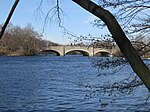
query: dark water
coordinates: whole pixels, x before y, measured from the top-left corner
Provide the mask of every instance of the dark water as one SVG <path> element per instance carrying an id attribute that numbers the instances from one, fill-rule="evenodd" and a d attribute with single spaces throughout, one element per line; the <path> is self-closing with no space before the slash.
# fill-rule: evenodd
<path id="1" fill-rule="evenodd" d="M 0 57 L 0 112 L 60 112 L 95 112 L 102 111 L 106 112 L 127 111 L 136 111 L 137 109 L 142 110 L 150 111 L 146 110 L 150 104 L 149 99 L 147 103 L 143 103 L 147 97 L 147 92 L 146 88 L 142 87 L 135 90 L 132 94 L 128 95 L 121 95 L 118 97 L 108 97 L 103 94 L 95 95 L 92 93 L 92 89 L 81 86 L 81 84 L 97 84 L 106 82 L 106 79 L 110 82 L 113 80 L 116 80 L 116 76 L 114 79 L 111 75 L 107 77 L 106 76 L 98 77 L 97 75 L 102 72 L 91 66 L 91 61 L 88 57 L 76 56 L 57 57 L 53 56 L 54 57 L 44 56 L 38 56 L 34 57 Z M 128 74 L 131 70 L 129 66 L 127 66 L 121 71 L 122 77 L 118 76 L 117 79 L 122 78 Z M 144 108 L 140 105 L 144 104 Z"/>

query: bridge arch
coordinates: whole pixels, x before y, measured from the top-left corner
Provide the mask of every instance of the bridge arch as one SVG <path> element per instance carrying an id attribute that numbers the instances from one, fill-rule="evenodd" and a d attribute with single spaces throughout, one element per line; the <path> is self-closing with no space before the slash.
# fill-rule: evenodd
<path id="1" fill-rule="evenodd" d="M 110 56 L 112 55 L 110 51 L 106 50 L 100 50 L 96 52 L 95 51 L 94 56 L 105 56 L 103 57 L 107 56 L 105 57 Z"/>
<path id="2" fill-rule="evenodd" d="M 45 55 L 50 54 L 57 54 L 55 55 L 60 56 L 60 52 L 56 50 L 44 50 L 39 53 L 40 54 L 47 54 Z"/>
<path id="3" fill-rule="evenodd" d="M 90 56 L 90 53 L 88 51 L 81 49 L 72 49 L 67 51 L 66 50 L 65 55 L 70 53 L 73 52 L 77 52 L 75 51 L 79 52 L 84 56 Z"/>

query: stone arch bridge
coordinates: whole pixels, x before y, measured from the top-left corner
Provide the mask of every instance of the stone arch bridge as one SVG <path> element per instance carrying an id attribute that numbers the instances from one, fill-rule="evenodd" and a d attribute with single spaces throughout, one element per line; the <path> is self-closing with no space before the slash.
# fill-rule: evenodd
<path id="1" fill-rule="evenodd" d="M 51 46 L 47 48 L 44 50 L 43 50 L 39 52 L 44 54 L 45 53 L 52 52 L 56 53 L 57 56 L 64 56 L 69 53 L 75 51 L 77 51 L 83 54 L 83 56 L 94 56 L 98 53 L 101 53 L 103 55 L 114 55 L 114 54 L 116 50 L 115 48 L 109 49 L 99 48 L 89 47 L 75 46 L 67 46 L 63 45 L 65 46 Z"/>

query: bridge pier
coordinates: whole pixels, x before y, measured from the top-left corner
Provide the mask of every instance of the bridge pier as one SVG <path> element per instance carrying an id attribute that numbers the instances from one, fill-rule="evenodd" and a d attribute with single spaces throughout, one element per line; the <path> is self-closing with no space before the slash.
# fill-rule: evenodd
<path id="1" fill-rule="evenodd" d="M 94 48 L 93 47 L 89 47 L 88 49 L 89 53 L 89 56 L 94 56 Z"/>
<path id="2" fill-rule="evenodd" d="M 65 56 L 65 46 L 61 46 L 58 50 L 59 50 L 60 56 Z"/>

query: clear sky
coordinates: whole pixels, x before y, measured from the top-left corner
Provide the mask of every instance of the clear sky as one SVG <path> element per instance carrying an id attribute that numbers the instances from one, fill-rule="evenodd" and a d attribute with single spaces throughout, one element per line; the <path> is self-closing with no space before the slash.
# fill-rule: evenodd
<path id="1" fill-rule="evenodd" d="M 90 34 L 94 36 L 98 36 L 102 33 L 99 28 L 93 27 L 91 23 L 90 22 L 94 20 L 96 17 L 92 15 L 70 0 L 60 0 L 62 5 L 62 8 L 64 12 L 63 24 L 66 28 L 67 29 L 73 33 L 79 36 L 82 35 L 86 35 Z M 21 0 L 11 20 L 11 21 L 14 25 L 18 25 L 22 27 L 25 27 L 29 22 L 34 27 L 36 31 L 41 32 L 42 32 L 43 26 L 43 21 L 38 15 L 38 19 L 37 16 L 38 14 L 34 13 L 36 12 L 35 9 L 37 8 L 37 4 L 38 4 L 40 0 Z M 68 39 L 68 35 L 63 36 L 63 31 L 56 23 L 54 19 L 50 24 L 48 24 L 45 30 L 44 36 L 44 40 L 45 39 L 62 44 L 68 44 L 74 40 Z M 0 24 L 2 24 L 5 20 L 11 7 L 15 0 L 0 0 Z M 43 7 L 43 11 L 49 10 L 47 9 L 50 8 L 50 4 L 45 4 Z M 42 16 L 40 17 L 44 18 L 44 16 Z"/>

